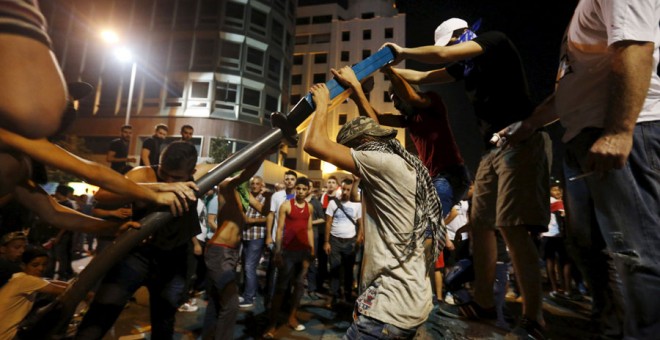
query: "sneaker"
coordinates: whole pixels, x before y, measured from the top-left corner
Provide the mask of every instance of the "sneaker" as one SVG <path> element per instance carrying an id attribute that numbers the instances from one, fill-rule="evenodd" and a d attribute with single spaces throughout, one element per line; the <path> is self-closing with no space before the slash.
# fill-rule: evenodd
<path id="1" fill-rule="evenodd" d="M 253 301 L 249 301 L 244 298 L 239 296 L 239 308 L 249 308 L 254 306 L 254 302 Z"/>
<path id="2" fill-rule="evenodd" d="M 447 304 L 454 305 L 456 304 L 456 302 L 452 294 L 448 292 L 445 297 L 444 300 Z"/>
<path id="3" fill-rule="evenodd" d="M 510 340 L 543 340 L 547 338 L 544 335 L 544 330 L 542 326 L 537 322 L 526 317 L 523 317 L 518 325 L 505 336 L 505 339 Z"/>
<path id="4" fill-rule="evenodd" d="M 199 308 L 198 306 L 189 304 L 190 303 L 185 303 L 179 307 L 178 310 L 180 312 L 196 312 Z"/>
<path id="5" fill-rule="evenodd" d="M 495 307 L 484 308 L 479 305 L 473 301 L 455 306 L 459 308 L 459 316 L 463 318 L 471 319 L 476 320 L 484 319 L 489 320 L 493 320 L 497 319 L 497 313 Z"/>

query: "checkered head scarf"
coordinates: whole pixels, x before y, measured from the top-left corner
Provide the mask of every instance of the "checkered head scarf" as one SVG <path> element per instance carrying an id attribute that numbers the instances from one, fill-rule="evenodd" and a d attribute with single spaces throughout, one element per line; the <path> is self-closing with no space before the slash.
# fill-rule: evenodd
<path id="1" fill-rule="evenodd" d="M 425 232 L 428 227 L 432 232 L 433 246 L 431 258 L 427 258 L 427 268 L 431 268 L 438 257 L 440 251 L 444 248 L 446 240 L 446 227 L 441 216 L 441 204 L 434 187 L 428 171 L 419 159 L 408 152 L 402 146 L 395 138 L 396 130 L 383 128 L 370 118 L 364 117 L 359 117 L 344 125 L 337 135 L 337 142 L 344 145 L 358 137 L 365 136 L 382 137 L 381 141 L 371 141 L 354 148 L 359 151 L 374 151 L 397 155 L 414 168 L 416 173 L 415 215 L 413 231 L 409 241 L 404 251 L 398 259 L 401 263 L 408 259 L 425 239 Z M 394 249 L 390 249 L 395 254 L 400 253 Z M 388 247 L 392 247 L 393 242 L 388 242 Z"/>

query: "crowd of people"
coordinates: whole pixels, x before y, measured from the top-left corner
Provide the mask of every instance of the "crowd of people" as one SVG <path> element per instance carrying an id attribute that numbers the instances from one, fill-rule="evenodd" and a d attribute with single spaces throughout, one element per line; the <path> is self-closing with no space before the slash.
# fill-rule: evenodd
<path id="1" fill-rule="evenodd" d="M 327 299 L 328 309 L 346 303 L 354 306 L 345 338 L 412 339 L 434 309 L 447 316 L 491 322 L 507 331 L 507 339 L 544 339 L 549 326 L 542 312 L 544 274 L 553 299 L 574 299 L 588 288 L 592 301 L 593 332 L 603 339 L 652 339 L 660 332 L 660 309 L 651 297 L 660 291 L 660 260 L 656 248 L 660 241 L 660 179 L 659 164 L 660 79 L 656 72 L 660 52 L 660 2 L 580 0 L 563 39 L 556 91 L 538 106 L 530 98 L 522 60 L 513 42 L 501 31 L 480 32 L 463 19 L 453 18 L 440 23 L 432 46 L 410 47 L 387 43 L 395 59 L 381 70 L 392 83 L 389 93 L 397 112 L 381 113 L 369 103 L 369 97 L 350 66 L 331 70 L 336 80 L 349 92 L 361 115 L 343 125 L 335 139 L 329 137 L 328 109 L 332 101 L 326 84 L 314 84 L 310 90 L 315 109 L 302 146 L 307 153 L 349 173 L 342 178 L 328 177 L 322 192 L 313 189 L 313 181 L 292 171 L 285 172 L 281 189 L 267 189 L 263 178 L 255 175 L 266 155 L 256 155 L 248 166 L 200 198 L 195 181 L 210 170 L 213 164 L 196 164 L 198 152 L 191 142 L 193 127 L 181 127 L 181 140 L 166 144 L 168 126 L 160 123 L 142 146 L 138 167 L 128 151 L 133 128 L 125 124 L 106 155 L 111 168 L 72 155 L 45 138 L 61 134 L 75 117 L 75 101 L 92 92 L 91 86 L 79 83 L 64 84 L 35 0 L 10 0 L 0 7 L 0 204 L 2 208 L 0 256 L 0 339 L 21 338 L 21 323 L 34 306 L 62 293 L 75 275 L 71 267 L 73 256 L 102 251 L 120 232 L 141 226 L 136 222 L 154 210 L 168 209 L 175 217 L 117 262 L 97 285 L 74 338 L 99 340 L 109 331 L 139 286 L 148 287 L 152 339 L 172 339 L 177 312 L 196 312 L 198 295 L 208 300 L 201 334 L 204 339 L 232 339 L 239 311 L 252 307 L 261 295 L 269 315 L 263 338 L 276 338 L 281 315 L 295 332 L 306 330 L 298 315 L 301 299 Z M 418 90 L 417 84 L 462 82 L 479 121 L 485 149 L 474 176 L 469 175 L 451 129 L 447 110 L 439 94 Z M 100 187 L 99 192 L 74 197 L 71 188 L 60 184 L 51 197 L 38 185 L 44 181 L 45 166 L 59 169 Z M 551 141 L 543 127 L 558 119 L 565 128 L 564 178 L 560 184 L 550 181 Z M 38 226 L 12 224 L 12 204 L 23 206 L 38 217 Z M 390 127 L 406 128 L 417 154 L 405 150 Z M 503 304 L 507 296 L 520 299 L 523 314 L 514 320 Z M 427 72 L 396 67 L 404 59 L 440 66 Z M 260 285 L 258 268 L 267 262 L 265 285 Z"/>

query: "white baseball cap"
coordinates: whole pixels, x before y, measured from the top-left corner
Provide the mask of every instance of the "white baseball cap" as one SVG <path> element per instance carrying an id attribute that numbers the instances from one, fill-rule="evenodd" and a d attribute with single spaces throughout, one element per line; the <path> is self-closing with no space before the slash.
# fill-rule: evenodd
<path id="1" fill-rule="evenodd" d="M 452 36 L 454 31 L 460 29 L 469 27 L 467 21 L 457 18 L 452 18 L 443 22 L 436 28 L 435 33 L 435 46 L 446 46 L 449 42 Z"/>

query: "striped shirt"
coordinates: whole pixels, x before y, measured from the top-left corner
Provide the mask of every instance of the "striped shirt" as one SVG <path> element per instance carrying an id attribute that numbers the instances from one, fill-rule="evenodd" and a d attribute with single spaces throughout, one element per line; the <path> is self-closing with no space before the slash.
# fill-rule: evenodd
<path id="1" fill-rule="evenodd" d="M 265 232 L 266 230 L 265 223 L 260 224 L 255 224 L 248 227 L 243 231 L 243 240 L 254 240 L 258 239 L 265 238 Z M 247 210 L 246 214 L 248 218 L 264 218 L 265 216 L 261 215 L 258 211 L 251 206 L 249 206 Z M 265 197 L 261 194 L 260 194 L 254 198 L 262 204 L 265 202 Z"/>
<path id="2" fill-rule="evenodd" d="M 25 36 L 37 40 L 50 48 L 50 38 L 46 32 L 47 30 L 46 20 L 40 11 L 37 0 L 0 0 L 0 33 L 7 33 Z"/>

